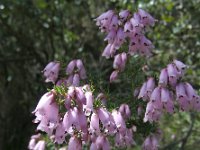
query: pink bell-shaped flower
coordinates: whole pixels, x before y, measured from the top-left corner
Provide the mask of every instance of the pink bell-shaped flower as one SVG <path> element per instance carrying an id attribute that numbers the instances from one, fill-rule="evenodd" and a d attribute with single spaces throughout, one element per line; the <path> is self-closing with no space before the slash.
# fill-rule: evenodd
<path id="1" fill-rule="evenodd" d="M 51 82 L 55 83 L 58 77 L 59 72 L 60 68 L 60 63 L 58 62 L 50 62 L 44 69 L 43 71 L 44 75 L 46 78 L 45 82 L 46 81 L 47 82 Z"/>
<path id="2" fill-rule="evenodd" d="M 92 112 L 90 123 L 90 128 L 89 129 L 91 133 L 95 133 L 99 134 L 100 132 L 99 122 L 99 118 L 97 114 L 93 113 Z"/>
<path id="3" fill-rule="evenodd" d="M 45 150 L 45 141 L 41 140 L 39 141 L 38 141 L 33 150 Z"/>
<path id="4" fill-rule="evenodd" d="M 82 150 L 82 143 L 77 137 L 73 136 L 69 139 L 68 148 L 68 150 Z"/>
<path id="5" fill-rule="evenodd" d="M 120 21 L 121 19 L 123 22 L 127 20 L 128 16 L 130 15 L 130 11 L 128 10 L 122 10 L 119 14 Z"/>
<path id="6" fill-rule="evenodd" d="M 65 140 L 66 135 L 64 126 L 63 125 L 61 121 L 60 125 L 59 123 L 56 129 L 55 136 L 55 142 L 59 143 L 57 144 L 62 144 Z"/>
<path id="7" fill-rule="evenodd" d="M 110 76 L 110 82 L 111 82 L 115 81 L 118 77 L 118 75 L 119 71 L 117 70 L 115 70 L 115 72 L 114 70 Z"/>
<path id="8" fill-rule="evenodd" d="M 126 104 L 121 104 L 119 110 L 120 113 L 122 114 L 123 118 L 127 119 L 128 118 L 131 116 L 131 112 L 129 106 Z"/>
<path id="9" fill-rule="evenodd" d="M 148 13 L 141 9 L 138 9 L 138 14 L 140 15 L 141 19 L 141 23 L 145 25 L 146 26 L 154 26 L 155 22 L 155 19 Z"/>
<path id="10" fill-rule="evenodd" d="M 159 85 L 163 86 L 163 87 L 167 86 L 168 82 L 168 73 L 166 68 L 164 68 L 163 70 L 162 68 L 159 78 Z"/>

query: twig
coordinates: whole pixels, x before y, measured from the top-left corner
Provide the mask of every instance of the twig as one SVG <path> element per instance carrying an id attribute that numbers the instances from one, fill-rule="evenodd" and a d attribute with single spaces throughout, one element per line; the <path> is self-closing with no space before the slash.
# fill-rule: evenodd
<path id="1" fill-rule="evenodd" d="M 179 149 L 184 150 L 184 148 L 187 142 L 190 135 L 191 135 L 195 120 L 195 116 L 194 113 L 190 113 L 191 123 L 188 131 L 186 135 L 182 140 L 181 148 Z"/>
<path id="2" fill-rule="evenodd" d="M 175 146 L 176 145 L 180 143 L 181 143 L 181 145 L 180 150 L 184 150 L 184 148 L 188 140 L 188 139 L 192 132 L 193 126 L 194 128 L 195 118 L 195 114 L 191 112 L 190 115 L 191 123 L 189 127 L 189 130 L 187 132 L 186 136 L 185 136 L 182 138 L 167 145 L 160 149 L 164 150 L 168 150 Z"/>

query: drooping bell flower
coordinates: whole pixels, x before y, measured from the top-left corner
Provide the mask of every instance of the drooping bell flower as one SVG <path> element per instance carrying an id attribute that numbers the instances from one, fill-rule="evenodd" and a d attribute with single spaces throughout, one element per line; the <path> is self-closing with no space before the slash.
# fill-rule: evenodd
<path id="1" fill-rule="evenodd" d="M 105 134 L 113 136 L 116 132 L 117 130 L 116 131 L 117 128 L 113 117 L 111 113 L 109 113 L 109 121 L 110 119 L 109 124 L 106 125 L 105 128 L 104 132 Z"/>
<path id="2" fill-rule="evenodd" d="M 110 145 L 108 140 L 105 136 L 101 135 L 99 136 L 98 136 L 95 143 L 97 147 L 97 149 L 108 150 L 110 150 Z"/>
<path id="3" fill-rule="evenodd" d="M 130 33 L 133 29 L 133 27 L 130 21 L 127 21 L 124 26 L 124 31 L 126 34 L 130 34 Z"/>
<path id="4" fill-rule="evenodd" d="M 79 122 L 79 113 L 78 115 L 79 111 L 77 107 L 73 107 L 75 108 L 71 109 L 71 113 L 68 113 L 72 115 L 70 117 L 72 120 L 72 126 L 76 128 L 77 130 L 81 130 L 81 128 Z"/>
<path id="5" fill-rule="evenodd" d="M 67 110 L 71 108 L 72 102 L 72 100 L 70 96 L 68 94 L 65 99 L 64 106 L 65 104 L 65 107 Z"/>
<path id="6" fill-rule="evenodd" d="M 63 122 L 62 122 L 64 130 L 68 132 L 69 133 L 73 132 L 72 131 L 72 126 L 74 122 L 74 120 L 72 119 L 74 119 L 72 115 L 72 109 L 69 109 L 65 114 L 63 118 Z"/>
<path id="7" fill-rule="evenodd" d="M 137 13 L 134 13 L 134 15 L 130 20 L 131 23 L 133 28 L 132 32 L 135 33 L 141 33 L 143 29 L 144 25 L 143 27 L 143 24 L 140 23 L 140 18 L 139 18 Z"/>
<path id="8" fill-rule="evenodd" d="M 124 135 L 120 134 L 122 133 L 117 132 L 115 136 L 115 146 L 118 147 L 124 147 L 125 145 L 124 139 Z"/>
<path id="9" fill-rule="evenodd" d="M 129 52 L 128 53 L 132 56 L 136 54 L 139 54 L 140 44 L 137 38 L 135 37 L 131 37 L 130 43 L 129 46 Z"/>
<path id="10" fill-rule="evenodd" d="M 144 36 L 142 36 L 144 35 L 140 36 L 139 43 L 140 43 L 139 50 L 140 48 L 139 53 L 139 54 L 149 56 L 151 56 L 151 51 L 154 47 L 151 41 Z"/>
<path id="11" fill-rule="evenodd" d="M 98 108 L 97 110 L 97 114 L 104 127 L 105 127 L 110 124 L 110 119 L 109 112 L 104 108 Z"/>
<path id="12" fill-rule="evenodd" d="M 120 54 L 118 54 L 114 57 L 113 68 L 115 69 L 119 69 L 120 67 L 118 66 L 120 66 L 122 62 Z"/>
<path id="13" fill-rule="evenodd" d="M 51 123 L 50 125 L 46 117 L 44 116 L 42 116 L 36 130 L 39 130 L 45 132 L 50 136 L 51 136 L 56 125 L 57 124 L 53 124 Z"/>
<path id="14" fill-rule="evenodd" d="M 131 116 L 131 112 L 129 106 L 126 104 L 121 104 L 119 110 L 119 111 L 122 115 L 124 119 L 126 119 L 130 117 Z"/>
<path id="15" fill-rule="evenodd" d="M 123 30 L 124 29 L 120 28 L 117 30 L 117 33 L 115 41 L 115 49 L 119 49 L 121 46 L 125 41 L 126 35 Z"/>
<path id="16" fill-rule="evenodd" d="M 59 117 L 58 113 L 59 109 L 58 111 L 58 106 L 55 101 L 54 98 L 54 91 L 51 91 L 43 95 L 38 104 L 36 108 L 33 112 L 36 116 L 35 123 L 39 122 L 40 121 L 45 118 L 47 120 L 48 124 L 50 123 L 55 125 L 58 121 Z"/>
<path id="17" fill-rule="evenodd" d="M 180 83 L 176 85 L 176 97 L 180 107 L 182 111 L 188 111 L 190 107 L 190 103 L 186 93 L 186 89 L 185 88 L 184 83 Z"/>
<path id="18" fill-rule="evenodd" d="M 182 76 L 184 74 L 185 70 L 187 67 L 185 64 L 180 61 L 176 60 L 173 61 L 173 62 L 176 66 L 178 69 L 178 70 Z"/>
<path id="19" fill-rule="evenodd" d="M 161 101 L 164 103 L 170 101 L 170 93 L 168 89 L 166 88 L 161 88 Z"/>
<path id="20" fill-rule="evenodd" d="M 125 65 L 127 60 L 127 55 L 124 51 L 123 53 L 117 54 L 114 59 L 113 66 L 113 68 L 119 70 L 119 71 L 123 71 L 125 69 Z"/>
<path id="21" fill-rule="evenodd" d="M 199 98 L 199 97 L 196 92 L 193 88 L 191 84 L 187 83 L 184 84 L 184 85 L 187 96 L 190 104 L 191 109 L 195 108 L 195 104 L 196 106 Z"/>
<path id="22" fill-rule="evenodd" d="M 148 83 L 144 82 L 141 88 L 139 93 L 138 98 L 142 98 L 143 100 L 147 100 L 147 84 Z"/>
<path id="23" fill-rule="evenodd" d="M 162 134 L 160 130 L 159 130 L 155 133 L 151 134 L 147 137 L 143 143 L 142 148 L 142 150 L 158 150 L 159 142 L 162 136 Z"/>
<path id="24" fill-rule="evenodd" d="M 197 99 L 198 97 L 197 93 L 196 92 L 193 88 L 191 84 L 190 83 L 186 83 L 184 84 L 185 90 L 185 91 L 190 101 L 194 100 L 192 99 Z"/>
<path id="25" fill-rule="evenodd" d="M 125 132 L 126 133 L 121 134 L 123 133 L 118 132 L 116 133 L 115 140 L 115 145 L 118 147 L 129 147 L 135 144 L 135 141 L 133 139 L 133 131 L 130 127 L 130 129 L 126 129 Z"/>
<path id="26" fill-rule="evenodd" d="M 55 96 L 54 91 L 50 91 L 50 92 L 45 93 L 41 98 L 38 103 L 36 109 L 31 113 L 36 113 L 38 111 L 41 115 L 45 115 L 45 110 L 46 106 L 47 106 L 54 102 L 54 100 Z"/>
<path id="27" fill-rule="evenodd" d="M 102 103 L 105 107 L 107 100 L 106 99 L 106 95 L 102 93 L 99 93 L 96 99 L 101 100 Z"/>
<path id="28" fill-rule="evenodd" d="M 119 111 L 113 110 L 112 113 L 113 118 L 115 122 L 117 128 L 119 132 L 124 133 L 126 128 L 125 122 L 123 118 L 121 113 Z"/>
<path id="29" fill-rule="evenodd" d="M 155 82 L 153 78 L 151 77 L 150 77 L 147 82 L 146 86 L 146 90 L 148 97 L 150 97 L 153 90 L 154 90 L 155 86 Z"/>
<path id="30" fill-rule="evenodd" d="M 97 114 L 96 113 L 92 113 L 90 122 L 90 126 L 89 130 L 92 134 L 93 133 L 99 134 L 100 132 L 99 122 L 99 118 Z"/>
<path id="31" fill-rule="evenodd" d="M 60 63 L 58 62 L 51 62 L 44 68 L 43 72 L 46 79 L 45 82 L 50 82 L 55 83 L 58 77 L 59 72 L 60 68 Z"/>
<path id="32" fill-rule="evenodd" d="M 41 140 L 39 141 L 38 141 L 33 150 L 45 150 L 45 141 Z"/>
<path id="33" fill-rule="evenodd" d="M 76 60 L 74 60 L 70 61 L 66 69 L 66 72 L 68 76 L 67 83 L 68 86 L 72 85 L 75 86 L 79 86 L 81 78 L 83 80 L 87 78 L 85 68 L 83 64 L 82 60 L 78 59 Z"/>
<path id="34" fill-rule="evenodd" d="M 87 131 L 87 119 L 83 111 L 82 110 L 78 110 L 78 117 L 79 125 L 81 129 L 82 132 L 86 133 Z"/>
<path id="35" fill-rule="evenodd" d="M 163 109 L 162 108 L 161 95 L 161 88 L 160 87 L 156 87 L 152 93 L 150 99 L 150 100 L 153 104 L 153 107 L 159 110 Z"/>
<path id="36" fill-rule="evenodd" d="M 83 60 L 77 59 L 76 63 L 76 67 L 77 66 L 80 78 L 81 79 L 86 79 L 87 78 L 86 73 L 86 71 L 82 61 Z"/>
<path id="37" fill-rule="evenodd" d="M 119 17 L 122 22 L 125 22 L 130 14 L 130 11 L 128 10 L 123 10 L 119 13 Z"/>
<path id="38" fill-rule="evenodd" d="M 162 112 L 161 110 L 157 109 L 156 109 L 154 105 L 156 104 L 152 102 L 148 102 L 146 109 L 144 120 L 144 122 L 150 121 L 148 122 L 158 121 L 160 119 Z"/>
<path id="39" fill-rule="evenodd" d="M 31 138 L 29 142 L 28 148 L 29 150 L 33 150 L 34 149 L 37 142 L 40 138 L 41 136 L 40 132 L 39 134 L 38 134 L 31 136 Z"/>
<path id="40" fill-rule="evenodd" d="M 169 78 L 169 82 L 171 86 L 175 86 L 177 82 L 178 77 L 179 79 L 179 74 L 176 68 L 173 64 L 169 64 L 167 67 L 167 70 Z"/>
<path id="41" fill-rule="evenodd" d="M 101 32 L 108 32 L 109 30 L 110 25 L 112 20 L 113 14 L 114 16 L 114 11 L 112 10 L 108 10 L 108 11 L 102 14 L 97 18 L 95 19 L 97 27 L 98 25 L 101 30 Z"/>
<path id="42" fill-rule="evenodd" d="M 68 79 L 66 78 L 62 78 L 64 79 L 61 79 L 56 82 L 56 86 L 64 86 L 62 85 L 67 86 L 68 84 Z"/>
<path id="43" fill-rule="evenodd" d="M 84 105 L 84 108 L 86 116 L 89 116 L 93 111 L 93 105 L 94 99 L 91 91 L 86 91 L 85 93 L 86 101 L 86 105 Z"/>
<path id="44" fill-rule="evenodd" d="M 76 66 L 76 60 L 72 60 L 72 62 L 71 60 L 67 66 L 66 71 L 66 72 L 68 75 L 73 74 L 73 72 Z"/>
<path id="45" fill-rule="evenodd" d="M 159 85 L 163 86 L 163 87 L 167 86 L 168 82 L 168 73 L 166 68 L 164 68 L 163 70 L 162 68 L 159 78 Z"/>
<path id="46" fill-rule="evenodd" d="M 127 53 L 124 52 L 122 53 L 121 54 L 122 65 L 121 70 L 124 70 L 127 59 L 128 55 L 127 57 Z"/>
<path id="47" fill-rule="evenodd" d="M 73 79 L 71 85 L 75 86 L 79 86 L 80 82 L 80 78 L 79 74 L 75 73 L 77 74 L 74 74 Z"/>
<path id="48" fill-rule="evenodd" d="M 106 46 L 102 54 L 102 56 L 106 57 L 107 60 L 108 58 L 113 57 L 116 51 L 115 44 L 115 42 L 111 44 L 110 43 Z"/>
<path id="49" fill-rule="evenodd" d="M 73 136 L 69 139 L 68 148 L 68 150 L 82 150 L 82 144 L 81 139 L 80 141 L 77 137 Z"/>
<path id="50" fill-rule="evenodd" d="M 138 9 L 138 14 L 140 15 L 141 19 L 142 20 L 140 20 L 143 25 L 148 26 L 154 26 L 156 20 L 148 13 L 145 11 L 141 9 Z"/>
<path id="51" fill-rule="evenodd" d="M 135 36 L 131 36 L 131 41 L 129 47 L 129 54 L 131 55 L 138 54 L 142 55 L 151 56 L 151 51 L 154 47 L 151 41 L 144 36 L 145 35 L 140 34 L 140 35 L 136 33 L 136 34 L 133 35 Z"/>
<path id="52" fill-rule="evenodd" d="M 167 112 L 171 114 L 174 113 L 174 103 L 170 97 L 170 100 L 166 102 L 163 103 L 163 106 Z"/>
<path id="53" fill-rule="evenodd" d="M 55 135 L 55 142 L 59 144 L 62 144 L 65 140 L 66 135 L 65 130 L 65 129 L 62 122 L 61 123 L 60 122 L 56 128 Z"/>
<path id="54" fill-rule="evenodd" d="M 109 26 L 109 31 L 112 30 L 117 30 L 119 21 L 118 18 L 118 16 L 117 15 L 113 15 Z"/>
<path id="55" fill-rule="evenodd" d="M 31 138 L 31 140 L 29 142 L 28 148 L 29 150 L 33 150 L 36 144 L 36 140 Z"/>
<path id="56" fill-rule="evenodd" d="M 174 105 L 172 99 L 172 97 L 170 91 L 166 88 L 161 88 L 161 101 L 163 104 L 163 106 L 167 112 L 172 113 L 174 112 Z"/>
<path id="57" fill-rule="evenodd" d="M 108 41 L 109 44 L 110 42 L 110 44 L 114 42 L 116 35 L 117 34 L 115 30 L 111 30 L 108 34 L 104 40 L 104 41 Z"/>
<path id="58" fill-rule="evenodd" d="M 133 139 L 133 130 L 131 127 L 130 129 L 126 129 L 126 133 L 124 139 L 125 139 L 125 143 L 127 146 L 128 147 L 129 147 L 135 144 L 135 141 Z"/>
<path id="59" fill-rule="evenodd" d="M 117 70 L 115 70 L 115 72 L 114 70 L 110 76 L 110 82 L 111 82 L 115 81 L 118 77 L 118 75 L 119 71 Z"/>
<path id="60" fill-rule="evenodd" d="M 85 105 L 86 105 L 86 98 L 84 93 L 81 87 L 76 87 L 75 90 L 75 98 L 78 103 L 80 102 L 81 103 Z"/>
<path id="61" fill-rule="evenodd" d="M 90 146 L 90 150 L 98 150 L 96 143 L 92 142 Z"/>
<path id="62" fill-rule="evenodd" d="M 74 74 L 72 74 L 68 76 L 67 80 L 67 84 L 68 86 L 73 85 Z"/>
<path id="63" fill-rule="evenodd" d="M 80 109 L 81 108 L 84 106 L 82 105 L 86 105 L 86 98 L 84 93 L 82 89 L 82 87 L 69 87 L 68 90 L 68 100 L 74 100 Z"/>

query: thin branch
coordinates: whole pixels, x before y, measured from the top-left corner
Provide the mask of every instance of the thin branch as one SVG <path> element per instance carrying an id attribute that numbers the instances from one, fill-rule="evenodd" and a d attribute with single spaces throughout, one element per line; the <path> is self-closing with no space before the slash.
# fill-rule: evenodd
<path id="1" fill-rule="evenodd" d="M 181 145 L 180 150 L 184 150 L 184 148 L 188 140 L 188 139 L 190 136 L 192 132 L 193 126 L 194 128 L 195 118 L 195 114 L 191 112 L 190 115 L 191 123 L 188 130 L 186 135 L 182 138 L 167 145 L 160 149 L 164 150 L 168 150 L 175 146 L 176 145 L 180 143 L 181 143 Z"/>
<path id="2" fill-rule="evenodd" d="M 179 149 L 184 150 L 186 144 L 190 135 L 191 135 L 192 131 L 195 121 L 195 117 L 194 113 L 190 113 L 191 123 L 188 131 L 186 135 L 182 140 L 181 148 Z"/>

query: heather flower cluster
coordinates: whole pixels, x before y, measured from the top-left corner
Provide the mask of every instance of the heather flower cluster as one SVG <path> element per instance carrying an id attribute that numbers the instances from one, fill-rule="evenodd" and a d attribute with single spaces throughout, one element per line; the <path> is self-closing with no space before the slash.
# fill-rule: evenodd
<path id="1" fill-rule="evenodd" d="M 151 51 L 154 47 L 151 41 L 145 37 L 144 33 L 145 33 L 147 28 L 150 26 L 154 26 L 155 22 L 155 19 L 148 13 L 141 9 L 137 9 L 139 10 L 133 14 L 131 14 L 131 12 L 127 10 L 123 10 L 118 14 L 117 14 L 112 10 L 105 12 L 95 19 L 97 25 L 101 31 L 107 33 L 107 35 L 104 40 L 109 42 L 108 43 L 108 44 L 105 48 L 102 54 L 102 56 L 106 57 L 107 59 L 113 57 L 114 57 L 113 69 L 114 68 L 115 69 L 111 74 L 110 78 L 110 82 L 112 82 L 117 79 L 118 75 L 118 73 L 123 71 L 124 70 L 128 55 L 141 54 L 139 55 L 151 56 Z M 124 52 L 117 54 L 117 50 L 127 41 L 129 41 L 129 48 L 128 53 Z"/>
<path id="2" fill-rule="evenodd" d="M 44 150 L 47 146 L 49 140 L 60 145 L 67 143 L 68 150 L 81 150 L 85 145 L 91 150 L 108 150 L 114 148 L 109 141 L 110 137 L 113 139 L 116 147 L 125 148 L 133 146 L 135 142 L 133 138 L 133 134 L 137 128 L 133 125 L 135 120 L 131 116 L 131 112 L 128 104 L 121 104 L 119 108 L 109 111 L 106 107 L 107 98 L 103 93 L 95 94 L 93 86 L 86 84 L 81 85 L 81 81 L 87 78 L 85 68 L 81 59 L 76 59 L 69 62 L 69 64 L 64 69 L 60 62 L 52 61 L 44 68 L 43 72 L 46 82 L 52 82 L 54 87 L 43 95 L 39 101 L 33 113 L 36 117 L 33 122 L 37 124 L 37 130 L 38 134 L 32 136 L 27 149 L 34 150 Z M 105 39 L 108 43 L 101 56 L 108 58 L 114 57 L 113 66 L 114 70 L 110 76 L 110 82 L 116 81 L 120 72 L 124 71 L 129 56 L 136 54 L 151 56 L 151 51 L 154 47 L 150 40 L 145 37 L 145 33 L 150 26 L 154 26 L 156 20 L 149 14 L 141 9 L 133 14 L 127 10 L 121 11 L 118 15 L 112 10 L 107 11 L 96 18 L 96 24 L 102 32 L 108 33 Z M 153 77 L 149 77 L 147 81 L 139 88 L 134 91 L 134 95 L 147 102 L 146 110 L 144 118 L 144 122 L 155 122 L 159 120 L 163 113 L 165 111 L 171 114 L 175 112 L 175 106 L 178 105 L 181 111 L 200 111 L 200 97 L 193 88 L 191 84 L 187 82 L 181 82 L 187 66 L 180 61 L 174 60 L 172 63 L 168 64 L 166 68 L 162 69 L 157 83 Z M 150 133 L 146 138 L 142 146 L 142 150 L 157 150 L 161 136 L 161 131 L 159 130 L 154 133 Z M 116 51 L 127 41 L 129 41 L 129 48 L 128 52 L 123 51 L 119 53 Z M 138 117 L 143 114 L 141 105 L 137 107 Z M 43 137 L 44 132 L 48 135 L 49 139 Z"/>
<path id="3" fill-rule="evenodd" d="M 151 77 L 144 83 L 143 84 L 141 88 L 139 93 L 138 98 L 142 98 L 144 101 L 148 101 L 148 103 L 146 109 L 144 120 L 144 122 L 149 121 L 151 122 L 159 120 L 162 114 L 163 110 L 171 114 L 175 112 L 175 105 L 176 105 L 175 101 L 177 101 L 177 103 L 182 111 L 200 111 L 200 97 L 193 88 L 191 84 L 187 82 L 181 82 L 181 80 L 187 67 L 187 66 L 180 61 L 176 60 L 175 60 L 170 64 L 168 64 L 166 68 L 162 69 L 159 78 L 158 84 L 156 87 L 155 79 Z"/>
<path id="4" fill-rule="evenodd" d="M 77 60 L 73 60 L 70 62 L 69 63 L 65 69 L 65 73 L 63 78 L 60 78 L 59 75 L 60 70 L 61 72 L 60 62 L 56 62 L 54 61 L 47 64 L 47 65 L 42 72 L 43 72 L 44 76 L 47 79 L 44 81 L 48 82 L 51 82 L 57 85 L 61 85 L 64 84 L 66 86 L 74 85 L 75 86 L 79 86 L 81 78 L 83 80 L 87 78 L 86 73 L 85 67 L 84 66 L 82 60 L 78 59 Z M 59 81 L 58 79 L 59 76 Z"/>
<path id="5" fill-rule="evenodd" d="M 95 150 L 102 149 L 107 150 L 111 149 L 110 144 L 108 140 L 108 136 L 115 136 L 116 146 L 121 147 L 125 147 L 130 146 L 134 144 L 133 135 L 133 128 L 126 128 L 126 120 L 130 118 L 131 114 L 128 104 L 122 104 L 118 110 L 114 110 L 111 112 L 108 111 L 104 105 L 106 101 L 104 94 L 100 93 L 95 99 L 91 87 L 87 84 L 83 86 L 78 86 L 74 84 L 67 86 L 63 84 L 56 86 L 51 90 L 43 95 L 38 103 L 38 104 L 33 113 L 36 117 L 33 123 L 38 123 L 37 130 L 47 133 L 47 134 L 54 143 L 63 144 L 61 143 L 67 142 L 66 139 L 69 138 L 68 147 L 69 150 L 75 150 L 73 149 L 81 150 L 84 144 L 89 144 L 91 150 Z M 86 77 L 85 70 L 83 72 L 83 65 L 80 60 L 76 60 L 70 62 L 66 70 L 69 75 L 74 75 L 73 72 L 76 66 L 79 69 L 74 73 L 80 75 L 80 78 L 84 79 Z M 29 149 L 37 149 L 34 147 L 40 147 L 41 150 L 45 149 L 45 141 L 43 140 L 37 141 L 41 135 L 38 135 L 38 137 L 32 135 L 29 146 Z M 53 72 L 52 68 L 45 67 L 45 72 Z M 54 79 L 55 79 L 53 83 L 57 80 L 58 83 L 60 78 Z M 50 74 L 54 76 L 54 73 Z M 52 78 L 49 75 L 48 78 Z M 36 144 L 36 140 L 38 143 Z"/>

